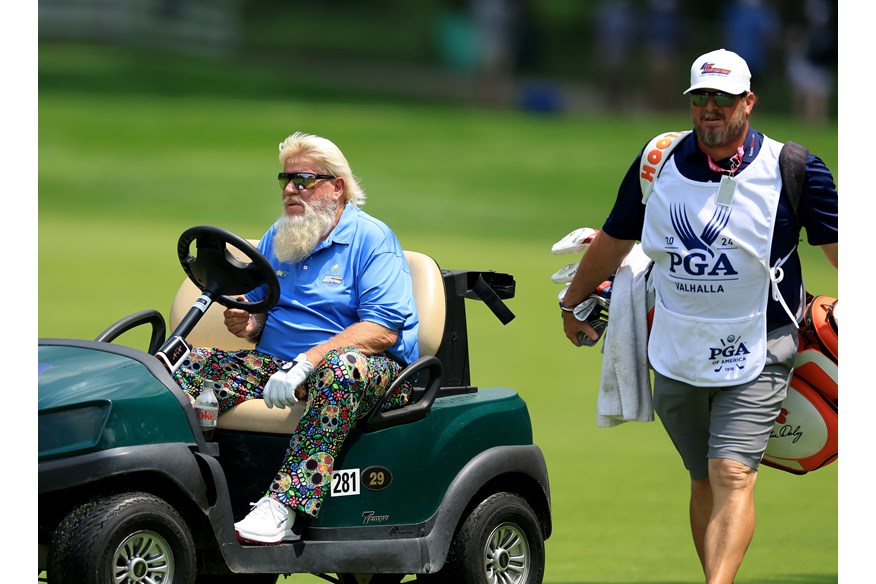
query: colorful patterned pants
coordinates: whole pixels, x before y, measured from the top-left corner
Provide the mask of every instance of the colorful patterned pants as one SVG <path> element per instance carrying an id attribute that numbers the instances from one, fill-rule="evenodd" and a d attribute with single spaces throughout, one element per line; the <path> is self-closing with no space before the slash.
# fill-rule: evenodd
<path id="1" fill-rule="evenodd" d="M 305 411 L 291 438 L 289 448 L 267 494 L 300 512 L 316 517 L 329 490 L 335 459 L 354 421 L 370 413 L 402 368 L 398 363 L 385 355 L 366 356 L 354 348 L 331 350 L 303 384 L 307 397 Z M 216 349 L 196 348 L 174 374 L 174 378 L 183 390 L 194 398 L 199 394 L 206 383 L 211 383 L 219 402 L 220 413 L 245 400 L 262 397 L 265 383 L 285 362 L 262 352 L 245 350 L 225 351 Z M 404 384 L 382 407 L 387 410 L 406 404 L 411 394 L 411 384 Z"/>

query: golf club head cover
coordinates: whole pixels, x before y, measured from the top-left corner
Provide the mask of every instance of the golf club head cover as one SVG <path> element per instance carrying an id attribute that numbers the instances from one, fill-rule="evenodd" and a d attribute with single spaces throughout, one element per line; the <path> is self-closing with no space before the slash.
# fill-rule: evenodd
<path id="1" fill-rule="evenodd" d="M 551 276 L 552 282 L 560 284 L 569 284 L 577 271 L 578 263 L 570 263 L 561 268 Z"/>
<path id="2" fill-rule="evenodd" d="M 556 255 L 571 253 L 576 253 L 585 250 L 590 244 L 598 231 L 591 228 L 584 227 L 576 229 L 565 236 L 552 246 L 552 253 Z"/>

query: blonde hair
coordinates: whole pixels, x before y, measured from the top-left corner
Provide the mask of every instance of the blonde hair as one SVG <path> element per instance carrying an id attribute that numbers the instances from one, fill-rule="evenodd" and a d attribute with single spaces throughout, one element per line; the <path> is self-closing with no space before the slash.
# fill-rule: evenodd
<path id="1" fill-rule="evenodd" d="M 305 158 L 312 161 L 316 166 L 315 170 L 322 174 L 327 174 L 344 179 L 344 202 L 349 202 L 359 207 L 364 205 L 366 197 L 365 193 L 350 168 L 348 161 L 337 146 L 329 140 L 318 136 L 301 132 L 295 132 L 279 144 L 279 161 L 283 166 L 289 159 L 300 158 Z"/>

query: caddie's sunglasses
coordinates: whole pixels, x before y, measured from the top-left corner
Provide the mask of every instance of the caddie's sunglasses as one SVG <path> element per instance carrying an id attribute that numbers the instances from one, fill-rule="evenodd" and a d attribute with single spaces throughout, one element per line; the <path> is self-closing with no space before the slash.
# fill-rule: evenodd
<path id="1" fill-rule="evenodd" d="M 278 175 L 279 188 L 284 189 L 291 181 L 298 190 L 308 190 L 314 187 L 317 181 L 321 179 L 332 179 L 337 178 L 334 176 L 321 174 L 307 173 L 294 173 L 280 172 Z"/>
<path id="2" fill-rule="evenodd" d="M 689 93 L 690 100 L 693 105 L 698 107 L 702 107 L 706 106 L 710 97 L 714 98 L 715 104 L 719 107 L 729 107 L 735 105 L 737 101 L 744 93 L 739 95 L 716 91 L 716 92 L 697 90 Z"/>

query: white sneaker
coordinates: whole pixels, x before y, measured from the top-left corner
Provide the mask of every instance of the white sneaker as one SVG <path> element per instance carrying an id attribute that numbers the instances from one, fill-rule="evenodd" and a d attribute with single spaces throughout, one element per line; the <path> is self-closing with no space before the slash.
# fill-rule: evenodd
<path id="1" fill-rule="evenodd" d="M 257 543 L 278 543 L 282 541 L 294 541 L 301 537 L 292 531 L 295 518 L 295 513 L 291 508 L 268 496 L 263 496 L 257 503 L 251 503 L 253 507 L 249 514 L 239 522 L 235 523 L 235 528 L 238 539 L 245 541 Z"/>

